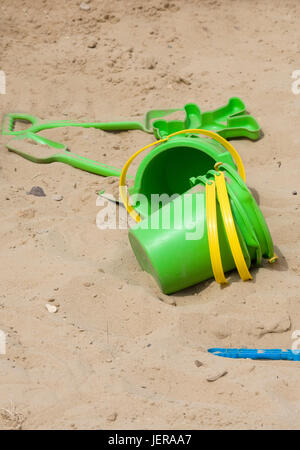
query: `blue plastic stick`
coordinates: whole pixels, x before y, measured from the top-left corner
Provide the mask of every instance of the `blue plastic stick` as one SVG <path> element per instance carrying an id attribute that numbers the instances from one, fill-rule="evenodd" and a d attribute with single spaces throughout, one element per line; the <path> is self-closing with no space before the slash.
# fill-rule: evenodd
<path id="1" fill-rule="evenodd" d="M 237 349 L 215 348 L 211 348 L 207 351 L 216 355 L 229 358 L 247 358 L 256 360 L 257 359 L 282 360 L 296 361 L 300 361 L 300 350 L 293 350 L 289 349 L 285 350 L 281 349 Z"/>

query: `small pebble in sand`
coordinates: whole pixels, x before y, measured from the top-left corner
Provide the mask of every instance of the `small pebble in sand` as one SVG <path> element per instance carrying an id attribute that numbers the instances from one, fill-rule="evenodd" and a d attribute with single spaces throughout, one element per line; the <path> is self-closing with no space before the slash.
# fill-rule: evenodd
<path id="1" fill-rule="evenodd" d="M 210 376 L 206 378 L 208 382 L 213 382 L 224 376 L 228 373 L 227 370 L 224 370 L 214 375 Z"/>
<path id="2" fill-rule="evenodd" d="M 59 310 L 58 309 L 55 305 L 47 303 L 45 306 L 49 313 L 55 313 Z"/>
<path id="3" fill-rule="evenodd" d="M 63 196 L 58 194 L 54 194 L 52 197 L 52 200 L 56 201 L 60 201 L 63 200 Z"/>
<path id="4" fill-rule="evenodd" d="M 88 48 L 93 49 L 97 47 L 97 41 L 93 40 L 89 40 L 91 41 L 88 41 L 87 46 Z"/>
<path id="5" fill-rule="evenodd" d="M 89 11 L 91 8 L 91 6 L 86 2 L 82 2 L 79 7 L 80 7 L 81 10 L 85 11 Z"/>
<path id="6" fill-rule="evenodd" d="M 85 282 L 82 284 L 86 287 L 90 287 L 94 285 L 94 283 L 89 282 Z"/>
<path id="7" fill-rule="evenodd" d="M 33 195 L 39 197 L 45 197 L 46 195 L 44 191 L 41 187 L 37 186 L 33 186 L 29 192 L 27 192 L 27 195 Z"/>
<path id="8" fill-rule="evenodd" d="M 204 365 L 203 364 L 201 361 L 197 360 L 195 360 L 194 363 L 196 366 L 198 368 Z"/>
<path id="9" fill-rule="evenodd" d="M 107 417 L 107 420 L 111 422 L 112 422 L 116 421 L 117 417 L 118 416 L 116 412 L 113 413 Z"/>
<path id="10" fill-rule="evenodd" d="M 297 191 L 293 190 L 295 191 L 292 191 L 292 195 L 297 195 Z"/>

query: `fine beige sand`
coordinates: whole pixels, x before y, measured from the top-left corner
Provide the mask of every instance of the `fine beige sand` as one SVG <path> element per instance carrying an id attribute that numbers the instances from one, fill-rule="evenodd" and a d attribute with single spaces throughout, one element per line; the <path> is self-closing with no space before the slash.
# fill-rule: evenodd
<path id="1" fill-rule="evenodd" d="M 6 150 L 7 137 L 1 136 L 0 187 L 1 218 L 0 233 L 0 327 L 7 335 L 7 353 L 0 356 L 0 428 L 47 429 L 138 429 L 142 428 L 193 429 L 250 429 L 300 428 L 300 362 L 234 360 L 219 358 L 207 353 L 208 347 L 291 348 L 293 331 L 300 329 L 300 233 L 299 229 L 300 169 L 300 96 L 292 93 L 292 72 L 300 68 L 300 1 L 169 0 L 90 0 L 87 8 L 78 1 L 38 0 L 2 0 L 0 7 L 0 69 L 6 72 L 6 95 L 0 95 L 0 112 L 27 112 L 44 119 L 104 120 L 142 118 L 148 109 L 180 107 L 193 100 L 204 110 L 223 106 L 231 96 L 240 96 L 263 129 L 264 137 L 257 142 L 235 139 L 234 144 L 244 160 L 248 185 L 254 193 L 267 220 L 279 258 L 279 263 L 252 270 L 254 281 L 243 283 L 235 272 L 230 275 L 230 285 L 223 289 L 212 280 L 169 296 L 161 294 L 151 277 L 142 272 L 130 247 L 126 230 L 98 230 L 95 219 L 101 208 L 96 205 L 97 191 L 104 189 L 112 193 L 116 185 L 112 180 L 80 171 L 60 163 L 45 165 L 34 164 Z M 96 130 L 68 129 L 47 131 L 46 136 L 65 142 L 74 152 L 121 168 L 130 155 L 154 138 L 137 131 L 111 134 Z M 26 195 L 33 186 L 43 187 L 46 197 Z M 57 313 L 47 312 L 46 303 L 57 306 Z M 212 383 L 206 380 L 225 371 L 225 375 Z M 64 196 L 61 201 L 54 200 L 53 195 Z M 139 159 L 130 171 L 134 175 Z"/>

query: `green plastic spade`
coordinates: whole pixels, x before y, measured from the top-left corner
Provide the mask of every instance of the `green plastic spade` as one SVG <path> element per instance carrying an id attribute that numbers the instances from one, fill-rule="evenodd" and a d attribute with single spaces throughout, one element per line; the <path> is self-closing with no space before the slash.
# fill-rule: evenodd
<path id="1" fill-rule="evenodd" d="M 35 163 L 43 163 L 45 164 L 55 162 L 61 162 L 82 170 L 99 175 L 106 176 L 120 176 L 121 170 L 112 166 L 107 165 L 73 153 L 68 151 L 66 147 L 59 147 L 57 152 L 53 153 L 53 145 L 47 145 L 44 138 L 42 143 L 36 140 L 36 135 L 32 135 L 31 137 L 29 133 L 25 137 L 21 135 L 16 137 L 8 142 L 7 145 L 8 150 L 17 154 Z"/>
<path id="2" fill-rule="evenodd" d="M 202 112 L 196 103 L 189 103 L 184 106 L 186 117 L 184 121 L 173 120 L 175 121 L 157 120 L 153 123 L 155 136 L 158 138 L 163 138 L 177 131 L 194 128 L 207 129 L 216 132 L 225 138 L 246 137 L 252 140 L 257 140 L 260 136 L 260 127 L 256 120 L 251 116 L 247 114 L 244 102 L 239 97 L 232 97 L 225 106 L 216 109 L 212 111 Z"/>

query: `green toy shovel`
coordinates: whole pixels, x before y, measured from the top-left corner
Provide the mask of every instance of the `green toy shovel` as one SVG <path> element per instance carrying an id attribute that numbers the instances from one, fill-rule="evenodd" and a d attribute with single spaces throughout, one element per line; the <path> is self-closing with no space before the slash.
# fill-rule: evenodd
<path id="1" fill-rule="evenodd" d="M 82 170 L 99 175 L 106 176 L 120 176 L 121 170 L 112 166 L 107 165 L 73 153 L 67 150 L 66 146 L 59 145 L 58 152 L 53 151 L 53 145 L 47 145 L 44 138 L 41 144 L 36 138 L 39 136 L 28 133 L 25 137 L 21 135 L 16 137 L 8 142 L 7 145 L 8 150 L 17 154 L 35 163 L 44 163 L 61 162 Z"/>

